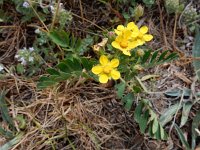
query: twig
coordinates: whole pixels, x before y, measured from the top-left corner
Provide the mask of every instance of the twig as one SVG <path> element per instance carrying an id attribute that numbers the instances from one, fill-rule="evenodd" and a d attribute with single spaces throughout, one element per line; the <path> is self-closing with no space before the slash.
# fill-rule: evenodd
<path id="1" fill-rule="evenodd" d="M 168 41 L 167 43 L 166 33 L 164 28 L 163 17 L 161 8 L 160 4 L 160 0 L 155 1 L 157 2 L 158 7 L 160 14 L 160 19 L 161 29 L 163 34 L 163 38 L 165 45 L 165 47 L 168 47 Z"/>
<path id="2" fill-rule="evenodd" d="M 80 8 L 81 15 L 82 21 L 84 24 L 84 20 L 83 17 L 84 19 L 83 13 L 82 0 L 79 0 Z"/>

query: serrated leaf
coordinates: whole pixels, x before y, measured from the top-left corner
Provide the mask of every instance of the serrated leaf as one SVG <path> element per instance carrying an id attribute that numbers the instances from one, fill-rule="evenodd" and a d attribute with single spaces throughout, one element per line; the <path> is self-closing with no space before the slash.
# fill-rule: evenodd
<path id="1" fill-rule="evenodd" d="M 182 108 L 182 106 L 181 104 L 180 108 L 179 107 L 179 103 L 177 103 L 173 105 L 168 108 L 167 109 L 161 116 L 159 119 L 160 124 L 163 126 L 164 126 L 173 119 L 173 117 L 177 110 L 178 109 L 180 109 Z"/>
<path id="2" fill-rule="evenodd" d="M 62 62 L 58 64 L 57 67 L 63 72 L 67 73 L 71 73 L 72 69 L 71 71 L 71 67 L 70 69 L 69 66 L 65 63 L 67 62 Z M 72 63 L 71 61 L 70 63 Z"/>
<path id="3" fill-rule="evenodd" d="M 128 112 L 131 108 L 134 100 L 134 95 L 132 93 L 128 93 L 127 95 L 123 97 L 123 100 L 125 104 L 124 108 L 125 107 L 126 110 L 127 108 Z"/>
<path id="4" fill-rule="evenodd" d="M 181 120 L 180 129 L 183 125 L 184 126 L 188 119 L 189 114 L 193 104 L 191 102 L 187 102 L 183 104 L 182 113 Z"/>
<path id="5" fill-rule="evenodd" d="M 200 57 L 200 33 L 199 28 L 197 28 L 196 33 L 194 45 L 192 51 L 193 58 L 198 58 L 199 59 Z M 200 81 L 200 60 L 195 60 L 193 62 L 194 69 L 197 76 Z"/>
<path id="6" fill-rule="evenodd" d="M 73 59 L 71 64 L 69 64 L 67 65 L 71 67 L 70 68 L 74 71 L 82 71 L 82 68 L 80 63 L 78 59 L 74 58 Z"/>
<path id="7" fill-rule="evenodd" d="M 153 121 L 152 130 L 152 132 L 154 135 L 159 128 L 159 124 L 157 119 L 155 118 Z"/>
<path id="8" fill-rule="evenodd" d="M 126 86 L 125 82 L 122 82 L 120 83 L 116 85 L 115 84 L 115 88 L 118 90 L 116 90 L 117 92 L 117 96 L 118 98 L 122 98 L 123 96 L 123 94 L 125 90 L 125 86 Z"/>
<path id="9" fill-rule="evenodd" d="M 83 57 L 81 58 L 81 62 L 83 66 L 83 68 L 84 68 L 88 71 L 90 71 L 95 63 L 95 61 L 93 60 L 88 59 L 90 58 Z"/>
<path id="10" fill-rule="evenodd" d="M 190 147 L 184 136 L 183 132 L 182 131 L 177 125 L 178 124 L 174 124 L 174 126 L 178 134 L 179 138 L 180 139 L 182 144 L 186 149 L 186 150 L 190 150 Z"/>
<path id="11" fill-rule="evenodd" d="M 196 128 L 197 130 L 200 124 L 200 111 L 199 111 L 195 114 L 197 115 L 193 118 L 192 125 L 192 148 L 193 150 L 196 146 L 196 139 L 198 135 L 196 131 L 195 130 Z"/>
<path id="12" fill-rule="evenodd" d="M 48 35 L 53 42 L 60 46 L 65 47 L 69 47 L 67 40 L 69 40 L 69 34 L 62 30 L 60 31 L 52 30 L 54 31 L 50 31 Z"/>

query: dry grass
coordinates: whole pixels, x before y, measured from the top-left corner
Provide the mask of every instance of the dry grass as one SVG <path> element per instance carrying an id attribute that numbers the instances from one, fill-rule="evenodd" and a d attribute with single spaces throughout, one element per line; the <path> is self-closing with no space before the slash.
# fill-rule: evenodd
<path id="1" fill-rule="evenodd" d="M 13 117 L 22 113 L 26 120 L 26 127 L 24 130 L 24 138 L 12 149 L 23 149 L 21 150 L 30 149 L 49 149 L 53 148 L 58 149 L 72 149 L 72 145 L 78 149 L 101 149 L 118 148 L 122 149 L 129 147 L 133 144 L 130 137 L 136 135 L 134 130 L 135 126 L 131 118 L 116 99 L 112 89 L 106 89 L 95 84 L 89 83 L 83 86 L 75 88 L 65 86 L 65 88 L 61 87 L 58 89 L 49 89 L 42 91 L 36 91 L 34 82 L 18 80 L 17 86 L 11 86 L 7 95 L 7 98 L 11 105 L 10 109 L 12 113 Z M 15 85 L 15 81 L 8 80 L 7 85 Z M 17 93 L 17 88 L 19 89 L 19 93 Z"/>

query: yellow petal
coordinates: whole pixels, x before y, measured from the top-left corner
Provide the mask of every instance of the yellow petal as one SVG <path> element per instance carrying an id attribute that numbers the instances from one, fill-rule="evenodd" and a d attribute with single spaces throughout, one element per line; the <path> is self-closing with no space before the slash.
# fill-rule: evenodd
<path id="1" fill-rule="evenodd" d="M 126 28 L 122 25 L 118 25 L 117 28 L 117 30 L 121 31 L 125 29 Z"/>
<path id="2" fill-rule="evenodd" d="M 130 56 L 131 56 L 130 51 L 128 50 L 123 50 L 123 54 Z"/>
<path id="3" fill-rule="evenodd" d="M 96 67 L 95 65 L 92 69 L 92 71 L 93 73 L 98 75 L 99 74 L 103 71 L 103 67 L 98 65 Z"/>
<path id="4" fill-rule="evenodd" d="M 100 64 L 105 65 L 107 65 L 109 61 L 107 57 L 104 55 L 102 55 L 99 60 L 100 62 Z"/>
<path id="5" fill-rule="evenodd" d="M 132 30 L 137 27 L 134 22 L 131 22 L 127 24 L 127 29 Z"/>
<path id="6" fill-rule="evenodd" d="M 137 47 L 138 46 L 137 41 L 133 41 L 129 43 L 129 49 L 133 49 Z"/>
<path id="7" fill-rule="evenodd" d="M 111 73 L 111 77 L 115 80 L 119 79 L 120 77 L 120 72 L 116 70 L 112 70 Z"/>
<path id="8" fill-rule="evenodd" d="M 151 41 L 153 38 L 153 36 L 149 34 L 145 34 L 143 37 L 144 40 L 147 41 Z"/>
<path id="9" fill-rule="evenodd" d="M 125 30 L 127 31 L 123 32 L 124 34 L 123 33 L 123 38 L 127 40 L 130 39 L 130 38 L 132 34 L 133 33 L 129 30 Z"/>
<path id="10" fill-rule="evenodd" d="M 99 77 L 99 82 L 102 83 L 107 83 L 108 81 L 108 76 L 105 74 L 101 74 Z"/>
<path id="11" fill-rule="evenodd" d="M 137 45 L 140 46 L 138 45 L 142 45 L 146 42 L 140 39 L 137 39 Z"/>
<path id="12" fill-rule="evenodd" d="M 111 43 L 114 48 L 119 49 L 120 49 L 120 44 L 118 42 L 114 41 Z"/>
<path id="13" fill-rule="evenodd" d="M 114 68 L 118 67 L 119 65 L 119 60 L 117 59 L 112 59 L 110 65 L 111 63 L 111 67 Z"/>
<path id="14" fill-rule="evenodd" d="M 140 32 L 143 34 L 146 34 L 148 31 L 148 27 L 147 26 L 143 26 L 140 28 Z"/>
<path id="15" fill-rule="evenodd" d="M 119 31 L 115 29 L 114 31 L 117 35 L 121 34 L 121 31 Z"/>
<path id="16" fill-rule="evenodd" d="M 139 30 L 134 30 L 131 35 L 131 37 L 135 38 L 136 37 L 139 35 Z"/>

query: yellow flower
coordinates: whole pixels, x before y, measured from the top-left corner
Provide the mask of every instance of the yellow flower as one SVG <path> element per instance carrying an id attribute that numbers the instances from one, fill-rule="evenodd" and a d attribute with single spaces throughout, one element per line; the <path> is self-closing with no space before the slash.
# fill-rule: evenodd
<path id="1" fill-rule="evenodd" d="M 117 35 L 119 35 L 128 30 L 132 32 L 131 34 L 131 38 L 132 36 L 133 38 L 138 36 L 139 34 L 139 30 L 137 26 L 134 22 L 131 22 L 127 24 L 127 27 L 122 26 L 124 25 L 119 25 L 118 24 L 117 29 L 114 30 Z"/>
<path id="2" fill-rule="evenodd" d="M 138 46 L 141 45 L 142 45 L 146 42 L 151 41 L 153 38 L 154 37 L 150 34 L 146 34 L 148 31 L 148 27 L 146 26 L 142 26 L 139 30 L 139 34 L 138 35 L 134 40 L 136 41 Z"/>
<path id="3" fill-rule="evenodd" d="M 132 40 L 132 32 L 129 30 L 125 30 L 123 31 L 122 32 L 122 33 L 116 37 L 115 41 L 114 41 L 111 43 L 113 47 L 120 50 L 126 55 L 130 56 L 131 54 L 130 55 L 130 50 L 138 46 L 136 41 L 132 41 L 131 38 Z"/>
<path id="4" fill-rule="evenodd" d="M 99 60 L 100 64 L 97 65 L 92 68 L 92 72 L 100 77 L 99 78 L 100 83 L 107 83 L 108 81 L 108 80 L 112 78 L 112 79 L 116 80 L 120 78 L 120 72 L 116 69 L 119 65 L 119 60 L 117 59 L 112 59 L 110 62 L 108 59 L 105 55 L 102 55 Z"/>

